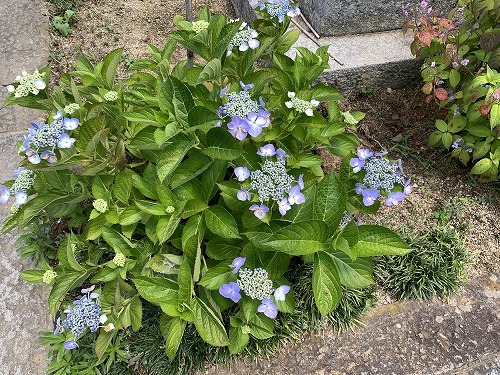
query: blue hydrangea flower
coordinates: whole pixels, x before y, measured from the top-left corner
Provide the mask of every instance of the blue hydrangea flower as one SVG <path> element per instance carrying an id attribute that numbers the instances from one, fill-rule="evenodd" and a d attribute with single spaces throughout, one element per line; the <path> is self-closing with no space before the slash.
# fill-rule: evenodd
<path id="1" fill-rule="evenodd" d="M 231 282 L 223 285 L 219 288 L 219 292 L 223 297 L 231 299 L 234 303 L 237 303 L 241 298 L 240 289 L 239 285 L 235 282 Z"/>
<path id="2" fill-rule="evenodd" d="M 288 193 L 288 201 L 290 205 L 299 204 L 301 204 L 305 202 L 305 197 L 303 193 L 301 192 L 299 184 L 291 188 Z"/>
<path id="3" fill-rule="evenodd" d="M 258 151 L 257 152 L 258 155 L 264 157 L 268 157 L 276 155 L 276 151 L 274 145 L 272 144 L 267 144 L 267 145 L 260 147 Z"/>
<path id="4" fill-rule="evenodd" d="M 405 182 L 405 183 L 403 187 L 403 191 L 405 195 L 407 195 L 411 193 L 413 188 L 411 184 L 411 178 Z"/>
<path id="5" fill-rule="evenodd" d="M 263 204 L 259 205 L 252 205 L 249 209 L 254 212 L 254 215 L 261 220 L 264 219 L 267 214 L 267 213 L 269 210 L 269 208 Z"/>
<path id="6" fill-rule="evenodd" d="M 276 151 L 276 156 L 278 161 L 285 161 L 290 157 L 283 149 L 279 148 Z"/>
<path id="7" fill-rule="evenodd" d="M 298 5 L 294 5 L 291 1 L 287 0 L 265 0 L 263 1 L 259 1 L 258 5 L 259 5 L 261 11 L 265 11 L 269 16 L 271 18 L 277 18 L 279 23 L 283 23 L 285 16 L 294 17 L 300 15 L 300 10 Z"/>
<path id="8" fill-rule="evenodd" d="M 246 260 L 246 258 L 244 257 L 238 257 L 236 258 L 235 258 L 230 266 L 233 270 L 232 273 L 235 274 L 237 273 L 244 264 Z"/>
<path id="9" fill-rule="evenodd" d="M 245 139 L 248 133 L 248 125 L 246 121 L 238 117 L 232 117 L 232 121 L 228 123 L 228 129 L 232 136 L 241 141 L 241 140 Z"/>
<path id="10" fill-rule="evenodd" d="M 266 298 L 262 300 L 262 304 L 260 305 L 259 306 L 257 311 L 263 313 L 268 317 L 272 319 L 276 318 L 278 312 L 278 308 L 277 307 L 272 300 Z"/>
<path id="11" fill-rule="evenodd" d="M 379 190 L 375 189 L 364 189 L 362 192 L 363 199 L 363 203 L 365 206 L 369 206 L 373 205 L 377 198 L 381 195 Z"/>
<path id="12" fill-rule="evenodd" d="M 11 190 L 4 186 L 0 186 L 0 203 L 6 203 L 8 200 L 11 194 Z"/>
<path id="13" fill-rule="evenodd" d="M 71 138 L 67 133 L 62 133 L 57 143 L 58 148 L 64 149 L 65 148 L 71 148 L 75 141 L 75 138 Z"/>
<path id="14" fill-rule="evenodd" d="M 280 214 L 284 216 L 291 208 L 291 204 L 289 202 L 289 198 L 284 197 L 281 201 L 278 202 L 278 207 Z"/>
<path id="15" fill-rule="evenodd" d="M 250 49 L 256 49 L 261 44 L 257 39 L 258 35 L 257 31 L 251 28 L 244 22 L 243 22 L 238 31 L 233 37 L 228 45 L 227 56 L 231 55 L 234 47 L 238 47 L 238 51 L 244 52 Z"/>
<path id="16" fill-rule="evenodd" d="M 65 341 L 63 345 L 66 350 L 70 350 L 75 349 L 79 347 L 77 343 L 76 342 L 72 340 L 67 340 L 69 341 Z"/>
<path id="17" fill-rule="evenodd" d="M 256 137 L 260 135 L 263 129 L 264 128 L 269 126 L 270 122 L 270 113 L 264 109 L 260 109 L 257 113 L 252 112 L 247 115 L 246 120 L 248 127 L 248 132 L 252 137 Z"/>
<path id="18" fill-rule="evenodd" d="M 357 155 L 359 159 L 364 160 L 373 156 L 373 152 L 372 152 L 368 149 L 358 149 L 357 151 Z"/>
<path id="19" fill-rule="evenodd" d="M 251 201 L 251 193 L 244 187 L 243 187 L 237 192 L 237 196 L 238 200 L 243 201 Z"/>
<path id="20" fill-rule="evenodd" d="M 402 192 L 393 192 L 389 193 L 386 199 L 386 205 L 389 206 L 397 205 L 404 200 L 405 196 L 406 195 Z"/>
<path id="21" fill-rule="evenodd" d="M 28 197 L 27 193 L 21 190 L 20 190 L 16 192 L 15 197 L 15 204 L 19 206 L 24 204 L 28 201 Z"/>
<path id="22" fill-rule="evenodd" d="M 350 166 L 353 167 L 353 172 L 356 173 L 360 172 L 363 167 L 365 163 L 365 160 L 360 158 L 351 158 L 350 161 Z"/>
<path id="23" fill-rule="evenodd" d="M 286 285 L 282 285 L 276 289 L 274 293 L 274 297 L 276 301 L 285 301 L 286 297 L 286 295 L 290 290 L 290 286 Z"/>
<path id="24" fill-rule="evenodd" d="M 246 167 L 236 167 L 234 170 L 234 172 L 239 182 L 243 182 L 244 181 L 249 177 L 250 177 L 250 172 L 248 168 Z"/>

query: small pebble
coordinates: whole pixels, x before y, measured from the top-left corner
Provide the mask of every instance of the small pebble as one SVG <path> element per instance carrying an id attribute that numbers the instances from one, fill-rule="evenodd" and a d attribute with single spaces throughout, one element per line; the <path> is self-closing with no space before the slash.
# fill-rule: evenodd
<path id="1" fill-rule="evenodd" d="M 436 322 L 441 323 L 444 321 L 444 318 L 440 316 L 436 316 Z"/>

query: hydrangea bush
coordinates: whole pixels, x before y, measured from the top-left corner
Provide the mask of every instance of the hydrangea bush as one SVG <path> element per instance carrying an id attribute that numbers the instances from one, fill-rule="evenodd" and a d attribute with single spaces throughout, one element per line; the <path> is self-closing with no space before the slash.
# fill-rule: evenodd
<path id="1" fill-rule="evenodd" d="M 500 15 L 497 2 L 493 0 L 460 0 L 457 7 L 451 11 L 448 17 L 438 17 L 428 1 L 422 1 L 412 8 L 410 4 L 402 8 L 407 18 L 403 31 L 413 30 L 415 38 L 411 46 L 412 54 L 425 59 L 422 69 L 422 76 L 425 83 L 422 89 L 427 96 L 427 102 L 435 101 L 449 110 L 445 120 L 436 120 L 437 130 L 430 135 L 429 144 L 433 146 L 440 144 L 451 151 L 451 155 L 457 158 L 465 165 L 474 163 L 470 173 L 479 175 L 481 180 L 488 181 L 497 180 L 500 160 L 500 72 Z"/>
<path id="2" fill-rule="evenodd" d="M 162 49 L 150 45 L 151 58 L 133 62 L 127 79 L 115 79 L 122 49 L 114 50 L 95 66 L 81 56 L 72 72 L 62 75 L 58 86 L 17 98 L 13 90 L 4 105 L 18 105 L 46 110 L 48 121 L 32 123 L 28 134 L 18 144 L 22 161 L 15 178 L 1 187 L 2 203 L 15 196 L 12 212 L 5 220 L 3 232 L 18 228 L 25 232 L 52 233 L 46 247 L 22 251 L 25 256 L 35 255 L 39 268 L 21 272 L 26 281 L 48 284 L 50 291 L 48 303 L 52 315 L 59 318 L 55 333 L 44 334 L 44 342 L 51 344 L 58 357 L 50 369 L 70 371 L 72 352 L 79 351 L 79 343 L 91 341 L 99 364 L 108 359 L 127 357 L 118 348 L 123 338 L 119 332 L 141 329 L 144 300 L 159 306 L 163 313 L 161 324 L 167 356 L 174 358 L 187 325 L 194 325 L 202 339 L 214 346 L 228 346 L 231 353 L 241 353 L 251 337 L 263 340 L 272 336 L 275 316 L 294 313 L 294 290 L 284 276 L 293 256 L 313 265 L 312 282 L 315 302 L 321 314 L 330 314 L 339 304 L 343 287 L 360 288 L 372 283 L 372 256 L 406 254 L 410 249 L 393 231 L 377 225 L 361 225 L 354 217 L 360 212 L 376 213 L 380 201 L 363 204 L 356 182 L 387 196 L 387 205 L 399 203 L 409 191 L 409 181 L 403 178 L 401 165 L 367 150 L 357 150 L 358 140 L 347 129 L 338 103 L 342 98 L 337 90 L 314 81 L 328 65 L 327 46 L 314 52 L 299 47 L 295 60 L 285 55 L 298 36 L 297 30 L 287 31 L 291 16 L 298 14 L 297 6 L 283 1 L 267 1 L 260 5 L 262 17 L 249 26 L 203 9 L 193 23 L 176 18 L 178 29 Z M 340 172 L 324 174 L 318 148 L 346 158 Z M 173 65 L 170 59 L 177 44 L 188 47 L 200 60 L 191 67 L 185 60 Z M 84 296 L 76 299 L 71 308 L 65 309 L 83 288 Z M 48 83 L 48 70 L 41 71 L 44 85 Z M 317 109 L 320 102 L 325 110 L 321 114 Z"/>

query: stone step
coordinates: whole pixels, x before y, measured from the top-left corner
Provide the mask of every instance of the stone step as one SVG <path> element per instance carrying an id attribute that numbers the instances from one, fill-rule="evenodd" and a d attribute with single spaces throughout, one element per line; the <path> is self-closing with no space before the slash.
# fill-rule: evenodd
<path id="1" fill-rule="evenodd" d="M 330 68 L 324 71 L 319 80 L 324 83 L 337 88 L 345 94 L 365 88 L 397 88 L 420 82 L 420 66 L 422 62 L 411 54 L 409 46 L 412 40 L 411 32 L 404 36 L 400 30 L 334 37 L 323 37 L 317 41 L 322 45 L 330 45 L 329 50 L 337 60 L 344 65 L 341 65 L 330 58 Z M 302 46 L 314 51 L 319 47 L 302 33 L 288 54 L 291 58 L 297 53 L 293 47 Z"/>

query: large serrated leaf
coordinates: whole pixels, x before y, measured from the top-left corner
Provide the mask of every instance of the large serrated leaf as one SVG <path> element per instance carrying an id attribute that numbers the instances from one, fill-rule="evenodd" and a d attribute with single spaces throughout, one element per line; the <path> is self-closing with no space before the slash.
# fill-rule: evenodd
<path id="1" fill-rule="evenodd" d="M 355 245 L 351 247 L 351 251 L 358 257 L 364 257 L 384 255 L 402 255 L 407 253 L 412 250 L 410 246 L 405 243 L 396 233 L 387 228 L 376 225 L 362 225 L 358 227 L 359 233 L 359 240 Z"/>
<path id="2" fill-rule="evenodd" d="M 101 70 L 101 76 L 108 89 L 113 89 L 114 81 L 116 73 L 120 60 L 124 48 L 120 48 L 112 51 L 103 59 Z"/>
<path id="3" fill-rule="evenodd" d="M 157 175 L 161 183 L 173 172 L 183 159 L 186 154 L 193 145 L 193 141 L 185 140 L 180 140 L 168 146 L 168 148 L 163 152 L 157 165 Z"/>
<path id="4" fill-rule="evenodd" d="M 204 211 L 204 216 L 207 227 L 210 231 L 224 238 L 241 238 L 239 234 L 238 227 L 236 222 L 233 216 L 224 208 L 220 206 L 213 206 L 208 209 Z"/>
<path id="5" fill-rule="evenodd" d="M 319 252 L 314 255 L 313 275 L 312 277 L 313 293 L 316 305 L 318 309 L 323 316 L 333 311 L 339 304 L 342 294 L 339 275 L 334 262 L 331 257 L 323 252 Z"/>
<path id="6" fill-rule="evenodd" d="M 241 147 L 239 143 L 236 139 L 232 137 L 230 133 L 225 129 L 217 127 L 212 129 L 207 133 L 207 137 L 206 146 L 202 151 L 207 155 L 216 159 L 227 160 L 233 160 L 237 158 L 241 155 Z"/>
<path id="7" fill-rule="evenodd" d="M 208 81 L 215 81 L 220 82 L 221 78 L 221 62 L 218 58 L 214 58 L 214 59 L 208 62 L 203 69 L 198 78 L 197 84 L 198 83 L 199 84 Z"/>
<path id="8" fill-rule="evenodd" d="M 192 308 L 194 315 L 194 323 L 196 328 L 202 339 L 211 345 L 216 346 L 226 346 L 230 343 L 226 332 L 224 326 L 221 321 L 210 307 L 206 305 L 207 304 L 197 297 L 192 300 Z"/>
<path id="9" fill-rule="evenodd" d="M 337 267 L 338 272 L 341 284 L 342 284 L 350 288 L 362 288 L 373 284 L 372 274 L 373 272 L 373 265 L 370 258 L 357 258 L 356 260 L 352 260 L 347 254 L 339 251 L 329 251 L 328 253 L 331 257 Z"/>
<path id="10" fill-rule="evenodd" d="M 167 355 L 170 360 L 173 360 L 178 350 L 187 322 L 179 317 L 173 317 L 168 323 L 166 327 L 166 331 L 165 340 L 166 338 L 165 346 L 165 350 Z"/>

